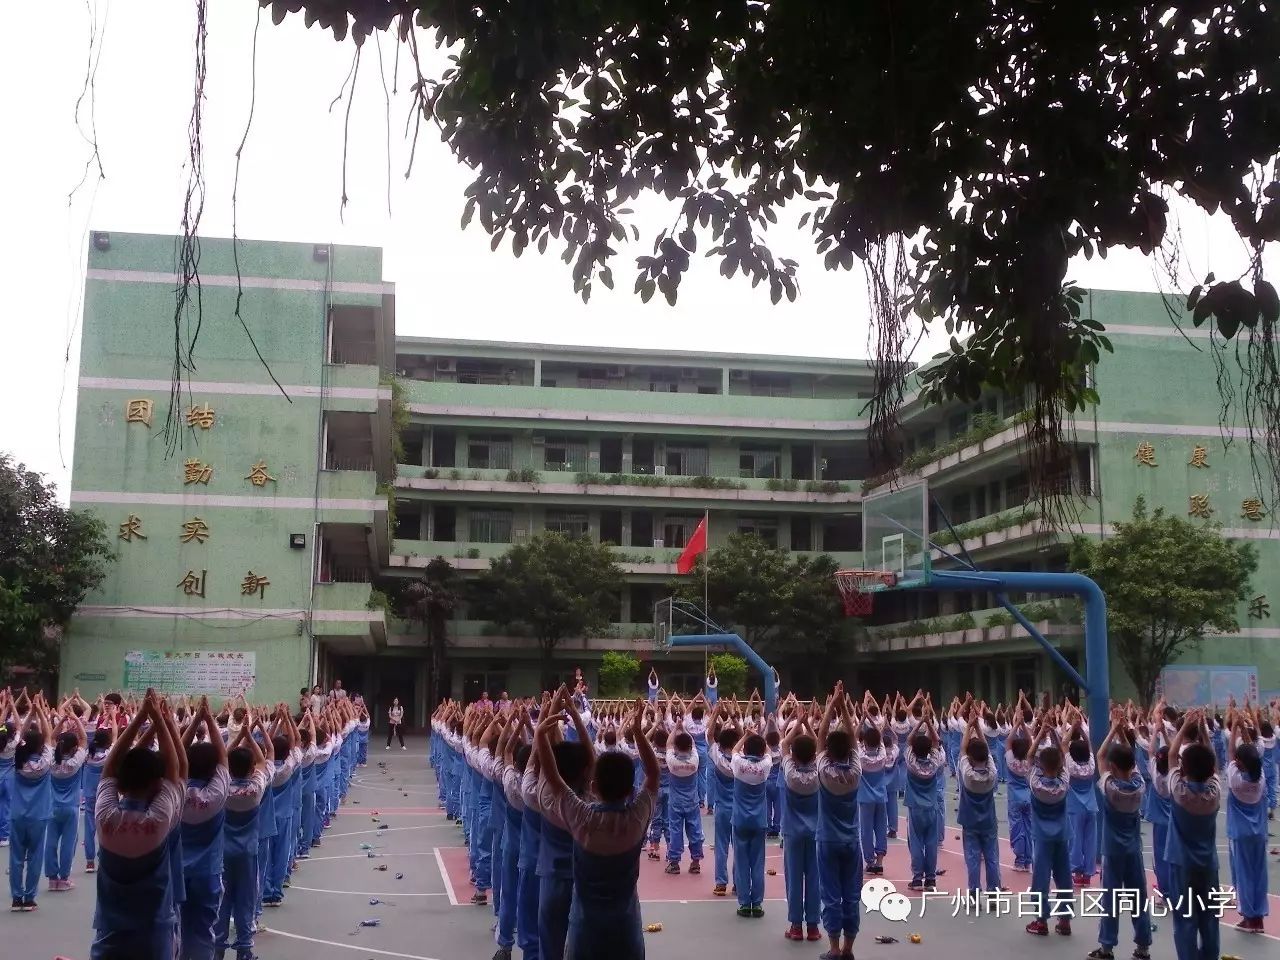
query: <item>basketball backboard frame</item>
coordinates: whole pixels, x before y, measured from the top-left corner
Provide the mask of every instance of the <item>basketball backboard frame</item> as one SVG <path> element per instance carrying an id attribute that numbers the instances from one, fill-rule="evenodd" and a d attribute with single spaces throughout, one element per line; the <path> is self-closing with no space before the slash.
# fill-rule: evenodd
<path id="1" fill-rule="evenodd" d="M 927 586 L 931 579 L 932 561 L 928 527 L 929 509 L 928 481 L 918 479 L 866 497 L 862 500 L 864 569 L 894 574 L 896 578 L 891 586 L 881 582 L 866 585 L 870 593 L 892 589 L 909 589 Z"/>

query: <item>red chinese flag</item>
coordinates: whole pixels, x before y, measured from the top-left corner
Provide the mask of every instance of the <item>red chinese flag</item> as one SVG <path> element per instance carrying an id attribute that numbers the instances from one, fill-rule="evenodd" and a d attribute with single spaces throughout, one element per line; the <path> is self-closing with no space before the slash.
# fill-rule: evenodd
<path id="1" fill-rule="evenodd" d="M 705 515 L 700 521 L 676 562 L 676 569 L 679 574 L 688 574 L 694 569 L 696 558 L 707 549 L 707 519 Z"/>

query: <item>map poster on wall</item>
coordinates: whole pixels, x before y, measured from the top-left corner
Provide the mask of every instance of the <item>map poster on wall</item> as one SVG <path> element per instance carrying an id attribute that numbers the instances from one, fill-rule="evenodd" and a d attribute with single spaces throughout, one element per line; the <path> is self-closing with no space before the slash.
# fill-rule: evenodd
<path id="1" fill-rule="evenodd" d="M 1249 665 L 1228 666 L 1173 666 L 1164 668 L 1156 687 L 1156 694 L 1175 707 L 1184 708 L 1206 705 L 1226 706 L 1233 696 L 1238 705 L 1243 705 L 1246 700 L 1257 704 L 1259 688 L 1256 667 Z"/>
<path id="2" fill-rule="evenodd" d="M 126 653 L 124 669 L 124 688 L 131 691 L 142 692 L 149 688 L 165 694 L 218 694 L 231 697 L 254 686 L 256 671 L 254 652 L 134 650 Z"/>

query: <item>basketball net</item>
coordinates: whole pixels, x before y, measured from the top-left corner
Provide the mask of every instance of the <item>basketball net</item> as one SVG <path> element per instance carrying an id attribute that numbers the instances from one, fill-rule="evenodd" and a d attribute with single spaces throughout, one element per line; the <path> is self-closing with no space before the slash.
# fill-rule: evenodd
<path id="1" fill-rule="evenodd" d="M 885 587 L 893 587 L 896 583 L 896 574 L 882 571 L 849 569 L 837 571 L 835 575 L 838 588 L 840 592 L 846 616 L 867 616 L 872 612 L 874 595 L 870 588 L 876 584 L 881 584 Z"/>

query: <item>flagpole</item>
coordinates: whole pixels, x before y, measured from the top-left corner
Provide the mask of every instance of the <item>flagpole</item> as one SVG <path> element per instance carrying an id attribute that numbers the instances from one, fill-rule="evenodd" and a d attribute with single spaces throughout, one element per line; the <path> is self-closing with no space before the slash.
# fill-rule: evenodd
<path id="1" fill-rule="evenodd" d="M 709 508 L 704 508 L 704 518 L 705 542 L 703 554 L 704 568 L 704 634 L 709 634 L 709 625 L 706 621 L 709 617 L 709 557 L 710 543 Z M 708 673 L 709 661 L 709 648 L 704 644 L 704 683 Z"/>

